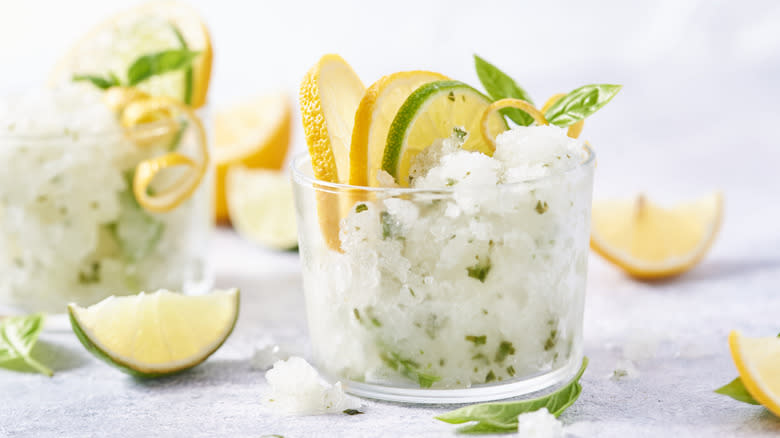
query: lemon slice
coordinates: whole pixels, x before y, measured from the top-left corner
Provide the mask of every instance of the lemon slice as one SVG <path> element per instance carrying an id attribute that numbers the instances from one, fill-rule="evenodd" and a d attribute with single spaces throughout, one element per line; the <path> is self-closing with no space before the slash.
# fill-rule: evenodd
<path id="1" fill-rule="evenodd" d="M 490 104 L 491 100 L 470 86 L 458 81 L 436 81 L 421 86 L 409 96 L 398 111 L 390 127 L 381 167 L 393 176 L 400 186 L 409 186 L 409 170 L 413 157 L 432 144 L 435 140 L 450 137 L 455 128 L 462 128 L 469 134 L 463 146 L 464 149 L 478 151 L 492 155 L 492 148 L 482 140 L 480 123 L 481 117 Z M 500 132 L 508 128 L 502 115 L 496 112 L 491 115 L 487 124 L 493 132 Z"/>
<path id="2" fill-rule="evenodd" d="M 581 133 L 584 126 L 584 119 L 569 126 L 567 133 L 568 136 L 572 138 L 578 138 Z M 561 98 L 566 95 L 563 93 L 557 93 L 550 97 L 545 103 L 541 109 L 541 112 L 546 114 L 547 110 L 553 105 Z"/>
<path id="3" fill-rule="evenodd" d="M 700 199 L 668 209 L 652 204 L 641 194 L 635 201 L 597 201 L 593 204 L 591 246 L 595 251 L 634 277 L 646 279 L 658 279 L 683 273 L 697 264 L 706 254 L 716 237 L 722 218 L 723 203 L 721 193 L 714 193 Z"/>
<path id="4" fill-rule="evenodd" d="M 292 185 L 289 175 L 278 171 L 258 169 L 249 169 L 240 166 L 229 169 L 227 176 L 227 194 L 229 211 L 233 226 L 240 235 L 249 240 L 274 249 L 289 250 L 296 248 L 298 243 Z"/>
<path id="5" fill-rule="evenodd" d="M 136 103 L 143 108 L 133 112 L 132 120 L 138 119 L 145 120 L 144 111 L 156 114 L 163 112 L 167 114 L 176 114 L 187 119 L 194 133 L 194 140 L 200 155 L 198 162 L 178 152 L 174 152 L 140 162 L 136 167 L 133 182 L 133 192 L 139 204 L 147 211 L 160 213 L 172 210 L 188 199 L 198 187 L 203 179 L 208 169 L 209 155 L 205 130 L 200 120 L 189 107 L 169 98 L 156 97 L 132 102 L 128 104 L 123 115 L 129 111 Z M 179 172 L 177 177 L 162 187 L 154 186 L 153 194 L 150 189 L 158 176 L 162 171 L 177 167 L 183 167 L 185 172 Z"/>
<path id="6" fill-rule="evenodd" d="M 299 95 L 302 121 L 315 177 L 326 182 L 347 183 L 349 178 L 349 147 L 354 125 L 355 114 L 365 89 L 361 81 L 354 71 L 340 56 L 331 54 L 323 56 L 309 71 L 302 82 Z M 316 195 L 318 216 L 324 241 L 331 249 L 340 251 L 339 224 L 343 211 L 347 211 L 349 198 L 332 192 L 318 191 Z"/>
<path id="7" fill-rule="evenodd" d="M 349 179 L 349 150 L 356 112 L 365 89 L 361 81 L 352 68 L 338 55 L 331 54 L 323 56 L 309 71 L 301 84 L 300 95 L 301 117 L 311 158 L 315 177 L 323 181 L 347 183 Z"/>
<path id="8" fill-rule="evenodd" d="M 777 416 L 780 417 L 780 338 L 776 337 L 750 338 L 742 336 L 738 331 L 731 331 L 729 338 L 729 344 L 732 356 L 743 384 L 752 397 Z"/>
<path id="9" fill-rule="evenodd" d="M 165 50 L 185 48 L 201 53 L 195 59 L 191 69 L 166 73 L 152 78 L 138 85 L 140 89 L 154 96 L 165 96 L 174 98 L 197 108 L 205 103 L 210 79 L 212 59 L 212 48 L 209 34 L 203 22 L 196 12 L 182 3 L 170 1 L 158 1 L 125 11 L 98 25 L 77 42 L 58 63 L 50 74 L 49 81 L 51 85 L 72 81 L 73 74 L 105 75 L 112 73 L 125 83 L 128 67 L 140 56 Z"/>
<path id="10" fill-rule="evenodd" d="M 229 221 L 226 181 L 228 170 L 231 166 L 240 165 L 252 168 L 281 169 L 289 149 L 291 129 L 291 107 L 289 97 L 286 93 L 278 93 L 244 101 L 227 108 L 216 111 L 214 160 L 216 164 L 216 189 L 215 214 L 218 222 L 225 223 Z"/>
<path id="11" fill-rule="evenodd" d="M 398 110 L 410 94 L 423 84 L 449 79 L 442 74 L 425 71 L 405 71 L 391 74 L 383 77 L 368 88 L 362 98 L 355 116 L 355 124 L 352 136 L 350 151 L 350 170 L 349 181 L 350 185 L 367 186 L 379 186 L 376 177 L 376 173 L 381 167 L 385 147 L 390 126 Z"/>
<path id="12" fill-rule="evenodd" d="M 140 377 L 153 377 L 170 374 L 190 368 L 204 361 L 222 345 L 231 333 L 237 320 L 239 309 L 239 293 L 237 288 L 199 296 L 187 296 L 163 290 L 150 294 L 142 293 L 134 296 L 110 297 L 94 305 L 84 308 L 72 303 L 68 307 L 72 328 L 81 342 L 92 354 L 125 372 Z"/>

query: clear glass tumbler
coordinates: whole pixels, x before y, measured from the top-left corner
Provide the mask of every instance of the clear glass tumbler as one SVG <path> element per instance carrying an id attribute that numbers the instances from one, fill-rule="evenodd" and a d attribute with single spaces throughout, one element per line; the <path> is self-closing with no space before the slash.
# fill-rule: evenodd
<path id="1" fill-rule="evenodd" d="M 183 202 L 164 212 L 150 212 L 139 204 L 132 190 L 134 174 L 140 162 L 171 154 L 190 156 L 195 160 L 209 160 L 202 152 L 203 132 L 188 119 L 170 123 L 153 122 L 125 129 L 87 130 L 66 130 L 56 135 L 50 133 L 19 133 L 19 128 L 0 126 L 0 265 L 0 307 L 7 312 L 65 312 L 68 302 L 90 305 L 108 296 L 130 294 L 162 288 L 193 293 L 206 292 L 213 280 L 207 258 L 207 246 L 213 223 L 211 170 L 207 172 L 193 193 Z M 179 167 L 161 170 L 147 191 L 150 195 L 163 194 L 177 184 L 186 173 Z M 199 110 L 199 120 L 206 120 L 206 110 Z"/>
<path id="2" fill-rule="evenodd" d="M 522 183 L 475 188 L 433 190 L 359 187 L 325 182 L 312 177 L 310 157 L 302 155 L 292 164 L 307 315 L 315 363 L 330 379 L 343 381 L 349 393 L 385 400 L 427 403 L 458 403 L 501 399 L 544 389 L 572 377 L 582 361 L 582 325 L 589 244 L 594 155 L 589 148 L 585 158 L 575 169 Z"/>

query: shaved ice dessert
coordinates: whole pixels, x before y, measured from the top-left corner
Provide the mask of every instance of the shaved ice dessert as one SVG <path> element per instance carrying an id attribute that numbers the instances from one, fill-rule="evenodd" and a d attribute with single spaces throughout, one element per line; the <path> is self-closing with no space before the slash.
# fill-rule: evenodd
<path id="1" fill-rule="evenodd" d="M 301 244 L 309 326 L 316 362 L 330 375 L 368 384 L 416 388 L 449 389 L 524 380 L 579 365 L 582 355 L 581 329 L 586 277 L 594 154 L 578 140 L 567 137 L 565 130 L 552 126 L 517 127 L 499 135 L 494 156 L 461 149 L 462 134 L 439 140 L 416 156 L 410 169 L 411 189 L 389 188 L 367 191 L 364 201 L 354 202 L 338 227 L 342 252 L 331 249 L 322 239 L 316 222 L 303 213 Z M 299 205 L 315 205 L 315 188 L 305 186 L 306 175 L 297 173 Z M 310 166 L 306 160 L 297 164 L 300 170 Z"/>
<path id="2" fill-rule="evenodd" d="M 188 200 L 166 213 L 147 212 L 137 201 L 132 190 L 133 173 L 139 162 L 168 152 L 172 147 L 184 152 L 195 147 L 188 131 L 181 133 L 176 144 L 166 141 L 159 145 L 151 144 L 140 147 L 131 140 L 111 110 L 103 103 L 100 90 L 72 86 L 56 90 L 39 90 L 0 101 L 0 162 L 4 163 L 0 177 L 0 306 L 29 311 L 64 311 L 67 303 L 91 304 L 113 294 L 120 295 L 161 288 L 195 290 L 207 285 L 209 279 L 205 256 L 210 224 L 211 194 L 209 184 L 202 184 Z M 145 131 L 140 126 L 135 133 Z"/>

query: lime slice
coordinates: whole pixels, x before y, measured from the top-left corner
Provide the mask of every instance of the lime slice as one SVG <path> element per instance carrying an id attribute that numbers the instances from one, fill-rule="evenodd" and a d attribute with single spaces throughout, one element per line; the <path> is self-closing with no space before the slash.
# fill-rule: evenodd
<path id="1" fill-rule="evenodd" d="M 86 74 L 104 77 L 112 73 L 125 83 L 128 67 L 140 56 L 165 50 L 185 48 L 200 52 L 191 69 L 166 73 L 149 79 L 138 85 L 140 89 L 154 96 L 165 96 L 174 98 L 197 108 L 205 103 L 211 71 L 212 53 L 210 37 L 206 28 L 198 14 L 187 6 L 177 2 L 162 1 L 150 3 L 121 13 L 99 24 L 74 45 L 55 67 L 50 75 L 49 82 L 53 85 L 72 81 L 73 74 Z"/>
<path id="2" fill-rule="evenodd" d="M 381 166 L 389 129 L 394 117 L 409 95 L 422 85 L 435 81 L 447 80 L 448 78 L 438 73 L 423 71 L 405 71 L 391 74 L 383 77 L 368 88 L 362 98 L 355 116 L 355 124 L 352 135 L 349 160 L 350 167 L 349 184 L 363 186 L 379 186 L 376 175 Z"/>
<path id="3" fill-rule="evenodd" d="M 84 346 L 97 357 L 129 374 L 141 377 L 155 377 L 175 373 L 192 367 L 204 361 L 220 347 L 232 332 L 239 313 L 239 293 L 237 288 L 199 296 L 187 296 L 161 289 L 157 293 L 122 297 L 110 297 L 86 309 L 70 303 L 68 309 L 73 330 Z"/>
<path id="4" fill-rule="evenodd" d="M 410 95 L 398 111 L 390 127 L 381 167 L 393 176 L 401 186 L 409 186 L 409 170 L 413 157 L 432 144 L 435 140 L 450 137 L 456 127 L 463 129 L 469 134 L 463 146 L 466 150 L 479 151 L 492 156 L 492 147 L 484 142 L 481 135 L 480 118 L 491 103 L 490 99 L 470 86 L 458 81 L 437 81 L 421 86 Z M 492 132 L 500 132 L 508 129 L 503 116 L 495 111 L 487 123 Z"/>
<path id="5" fill-rule="evenodd" d="M 230 168 L 227 175 L 227 193 L 229 214 L 234 227 L 241 236 L 249 240 L 274 249 L 287 250 L 296 248 L 298 243 L 292 185 L 289 176 L 281 172 L 269 170 L 253 169 L 238 166 Z"/>

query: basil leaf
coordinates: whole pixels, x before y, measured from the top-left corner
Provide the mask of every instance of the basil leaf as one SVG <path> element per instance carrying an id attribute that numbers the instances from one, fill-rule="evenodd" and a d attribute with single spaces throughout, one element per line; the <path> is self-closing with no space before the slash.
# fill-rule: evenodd
<path id="1" fill-rule="evenodd" d="M 75 82 L 84 81 L 88 81 L 97 87 L 103 90 L 116 86 L 121 85 L 118 79 L 112 72 L 107 79 L 96 75 L 87 75 L 89 74 L 79 75 L 80 74 L 73 75 L 72 80 Z"/>
<path id="2" fill-rule="evenodd" d="M 740 377 L 737 377 L 729 383 L 714 391 L 716 393 L 728 396 L 736 400 L 746 403 L 756 405 L 761 405 L 749 393 L 742 382 Z"/>
<path id="3" fill-rule="evenodd" d="M 581 368 L 572 380 L 563 387 L 548 395 L 529 400 L 508 402 L 486 403 L 463 407 L 434 418 L 452 424 L 459 424 L 476 421 L 476 424 L 466 426 L 458 429 L 458 433 L 470 433 L 509 432 L 517 430 L 517 418 L 520 414 L 534 411 L 546 407 L 550 413 L 557 417 L 576 401 L 582 390 L 579 380 L 587 367 L 588 360 L 586 356 L 582 362 Z"/>
<path id="4" fill-rule="evenodd" d="M 198 56 L 200 52 L 183 49 L 174 49 L 172 50 L 166 50 L 141 56 L 128 69 L 127 77 L 129 86 L 134 86 L 152 77 L 166 73 L 184 69 L 190 66 L 194 58 Z"/>
<path id="5" fill-rule="evenodd" d="M 194 79 L 194 75 L 192 66 L 190 64 L 185 70 L 185 91 L 183 103 L 191 106 L 193 85 Z M 171 26 L 181 47 L 181 48 L 185 49 L 189 48 L 187 43 L 179 29 L 171 22 Z"/>
<path id="6" fill-rule="evenodd" d="M 43 328 L 45 318 L 43 314 L 40 313 L 26 316 L 11 317 L 7 318 L 0 323 L 0 363 L 7 362 L 16 359 L 21 359 L 28 365 L 37 371 L 48 376 L 52 376 L 53 372 L 48 368 L 34 359 L 30 355 L 33 347 L 37 341 L 39 335 Z"/>
<path id="7" fill-rule="evenodd" d="M 567 127 L 591 115 L 608 103 L 621 89 L 621 85 L 600 84 L 584 85 L 576 89 L 561 98 L 550 107 L 545 113 L 545 118 L 552 124 L 561 127 Z"/>
<path id="8" fill-rule="evenodd" d="M 529 94 L 522 88 L 509 76 L 482 58 L 475 54 L 474 57 L 476 71 L 480 81 L 491 99 L 498 100 L 505 98 L 514 98 L 521 99 L 533 104 L 533 102 Z M 525 112 L 516 108 L 501 109 L 501 113 L 508 117 L 517 124 L 523 126 L 528 126 L 535 122 L 533 118 Z"/>

